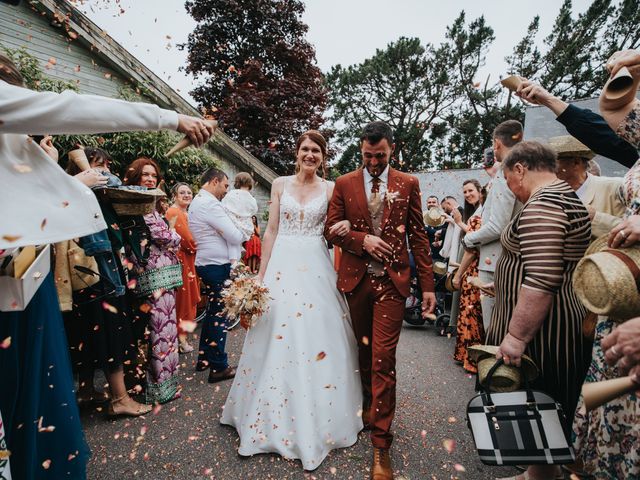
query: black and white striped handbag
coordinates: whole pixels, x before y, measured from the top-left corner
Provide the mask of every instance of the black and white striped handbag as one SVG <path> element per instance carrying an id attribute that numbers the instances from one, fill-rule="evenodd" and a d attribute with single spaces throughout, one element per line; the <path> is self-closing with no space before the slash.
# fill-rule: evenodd
<path id="1" fill-rule="evenodd" d="M 480 386 L 480 392 L 472 398 L 467 407 L 467 421 L 472 433 L 476 447 L 482 462 L 489 465 L 569 464 L 575 462 L 575 453 L 569 441 L 569 437 L 563 426 L 564 414 L 561 407 L 555 400 L 545 393 L 531 390 L 523 371 L 525 390 L 502 393 L 490 393 L 491 377 L 503 361 L 499 359 L 489 372 L 484 387 Z"/>

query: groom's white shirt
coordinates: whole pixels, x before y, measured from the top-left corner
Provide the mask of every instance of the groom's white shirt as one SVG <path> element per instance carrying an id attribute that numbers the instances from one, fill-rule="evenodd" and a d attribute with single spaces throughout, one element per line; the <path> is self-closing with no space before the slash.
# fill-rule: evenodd
<path id="1" fill-rule="evenodd" d="M 215 196 L 202 188 L 192 202 L 189 208 L 189 227 L 197 245 L 195 266 L 214 265 L 223 265 L 228 263 L 243 241 L 243 234 L 234 224 L 228 216 L 221 203 Z"/>
<path id="2" fill-rule="evenodd" d="M 378 178 L 382 181 L 379 186 L 379 193 L 380 197 L 384 197 L 386 193 L 387 189 L 389 172 L 389 164 L 385 169 Z M 367 196 L 367 201 L 369 200 L 371 195 L 371 191 L 373 184 L 372 182 L 373 178 L 365 167 L 363 169 L 364 182 L 365 192 Z"/>

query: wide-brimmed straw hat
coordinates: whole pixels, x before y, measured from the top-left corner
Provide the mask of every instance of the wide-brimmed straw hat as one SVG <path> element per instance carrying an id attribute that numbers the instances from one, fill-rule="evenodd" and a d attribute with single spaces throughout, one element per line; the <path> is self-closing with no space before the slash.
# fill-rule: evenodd
<path id="1" fill-rule="evenodd" d="M 622 322 L 637 315 L 640 311 L 640 246 L 634 246 L 627 248 L 610 249 L 607 245 L 607 235 L 597 239 L 591 244 L 582 260 L 578 263 L 573 276 L 573 286 L 577 295 L 588 310 L 599 315 L 608 316 L 614 320 Z"/>
<path id="2" fill-rule="evenodd" d="M 445 220 L 444 215 L 445 215 L 443 210 L 436 207 L 432 207 L 425 213 L 423 217 L 426 224 L 433 227 L 438 227 L 444 224 Z"/>
<path id="3" fill-rule="evenodd" d="M 491 380 L 490 390 L 496 392 L 508 392 L 518 390 L 523 384 L 523 380 L 522 371 L 524 371 L 529 382 L 535 380 L 538 376 L 538 370 L 533 360 L 528 355 L 523 355 L 521 359 L 521 367 L 517 367 L 510 365 L 502 365 L 496 369 Z M 479 383 L 486 388 L 486 378 L 489 371 L 495 364 L 497 360 L 496 357 L 499 347 L 488 345 L 474 345 L 469 348 L 469 357 L 477 362 Z"/>
<path id="4" fill-rule="evenodd" d="M 111 203 L 116 213 L 121 216 L 133 216 L 146 215 L 151 213 L 155 210 L 157 199 L 163 196 L 166 196 L 165 192 L 160 189 L 149 189 L 109 188 L 105 188 L 95 192 L 106 196 Z"/>
<path id="5" fill-rule="evenodd" d="M 556 153 L 558 158 L 573 158 L 578 157 L 588 160 L 592 159 L 595 155 L 588 147 L 571 135 L 566 135 L 549 138 L 549 145 Z"/>
<path id="6" fill-rule="evenodd" d="M 453 284 L 453 279 L 455 275 L 457 272 L 458 268 L 454 268 L 451 272 L 448 273 L 446 278 L 445 281 L 445 288 L 450 292 L 454 292 L 458 290 Z"/>

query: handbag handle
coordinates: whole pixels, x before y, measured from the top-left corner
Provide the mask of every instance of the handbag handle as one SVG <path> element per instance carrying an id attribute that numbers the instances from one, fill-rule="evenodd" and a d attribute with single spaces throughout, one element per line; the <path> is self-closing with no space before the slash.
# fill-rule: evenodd
<path id="1" fill-rule="evenodd" d="M 498 368 L 504 364 L 503 358 L 499 358 L 491 368 L 487 374 L 485 382 L 486 387 L 480 384 L 480 388 L 487 398 L 487 405 L 485 406 L 491 407 L 495 406 L 492 400 L 491 395 L 491 382 L 493 375 Z M 535 397 L 531 388 L 524 368 L 521 368 L 521 373 L 524 381 L 525 389 L 527 397 L 527 406 L 535 406 L 536 402 Z"/>

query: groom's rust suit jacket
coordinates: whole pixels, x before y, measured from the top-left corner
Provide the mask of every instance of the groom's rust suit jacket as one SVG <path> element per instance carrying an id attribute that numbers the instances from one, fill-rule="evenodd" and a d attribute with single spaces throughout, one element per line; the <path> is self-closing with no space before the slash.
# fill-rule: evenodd
<path id="1" fill-rule="evenodd" d="M 381 225 L 381 238 L 390 245 L 393 251 L 391 258 L 384 262 L 389 276 L 399 293 L 405 297 L 409 296 L 410 278 L 410 269 L 407 245 L 407 238 L 416 263 L 419 282 L 423 292 L 434 292 L 434 282 L 429 241 L 424 227 L 419 183 L 417 178 L 389 167 L 387 190 L 384 200 L 384 210 Z M 338 289 L 343 292 L 350 292 L 357 286 L 366 273 L 368 264 L 372 257 L 364 250 L 363 245 L 365 236 L 374 234 L 365 191 L 363 170 L 359 169 L 338 178 L 329 207 L 325 231 L 325 236 L 329 242 L 342 248 L 343 251 L 338 274 Z M 329 227 L 344 219 L 351 221 L 351 231 L 344 237 L 329 234 Z"/>

